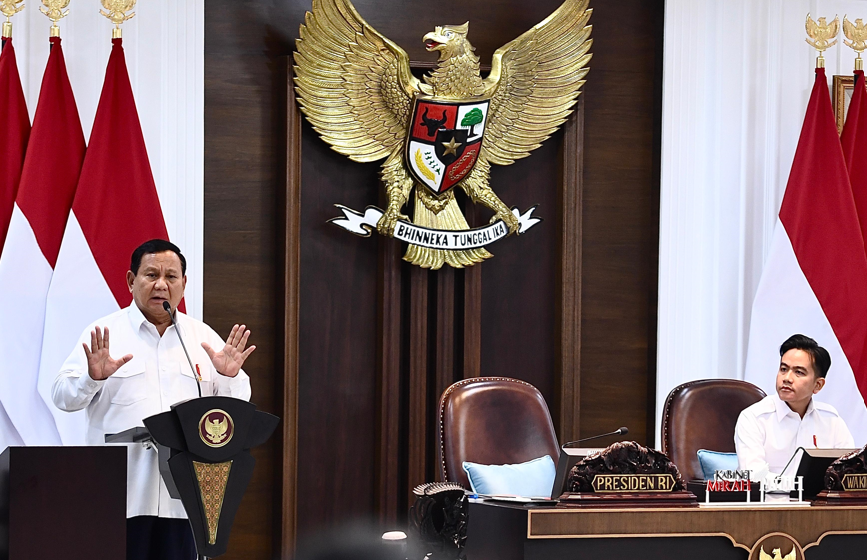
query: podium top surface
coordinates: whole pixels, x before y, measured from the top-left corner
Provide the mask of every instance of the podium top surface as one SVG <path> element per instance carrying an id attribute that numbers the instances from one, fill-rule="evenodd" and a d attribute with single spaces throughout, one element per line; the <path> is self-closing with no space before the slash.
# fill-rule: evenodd
<path id="1" fill-rule="evenodd" d="M 136 443 L 148 441 L 153 441 L 151 435 L 148 429 L 144 427 L 136 427 L 114 434 L 105 434 L 105 443 Z"/>

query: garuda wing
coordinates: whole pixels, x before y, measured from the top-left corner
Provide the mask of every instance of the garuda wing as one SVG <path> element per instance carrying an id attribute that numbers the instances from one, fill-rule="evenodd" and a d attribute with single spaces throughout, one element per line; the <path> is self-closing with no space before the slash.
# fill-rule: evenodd
<path id="1" fill-rule="evenodd" d="M 495 52 L 491 72 L 486 80 L 486 94 L 492 97 L 481 157 L 495 164 L 506 165 L 526 156 L 557 130 L 570 114 L 585 81 L 584 77 L 588 71 L 591 26 L 586 25 L 593 10 L 587 8 L 589 0 L 567 0 L 545 20 Z"/>
<path id="2" fill-rule="evenodd" d="M 376 161 L 387 156 L 403 143 L 413 94 L 419 90 L 419 82 L 410 72 L 408 56 L 405 51 L 372 28 L 363 20 L 349 0 L 314 0 L 312 11 L 306 14 L 305 24 L 301 25 L 295 58 L 295 84 L 301 108 L 316 131 L 337 151 L 359 162 Z"/>
<path id="3" fill-rule="evenodd" d="M 848 20 L 844 17 L 842 24 L 843 26 L 844 34 L 847 38 L 851 37 L 856 29 L 855 25 Z"/>

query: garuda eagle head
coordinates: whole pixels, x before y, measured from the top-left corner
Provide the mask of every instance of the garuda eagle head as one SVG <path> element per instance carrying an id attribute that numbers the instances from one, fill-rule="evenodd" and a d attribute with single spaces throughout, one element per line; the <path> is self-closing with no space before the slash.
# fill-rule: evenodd
<path id="1" fill-rule="evenodd" d="M 440 51 L 439 60 L 443 60 L 465 54 L 476 50 L 468 41 L 466 37 L 468 32 L 469 22 L 467 22 L 462 25 L 453 25 L 437 26 L 434 31 L 427 34 L 422 38 L 428 51 Z"/>

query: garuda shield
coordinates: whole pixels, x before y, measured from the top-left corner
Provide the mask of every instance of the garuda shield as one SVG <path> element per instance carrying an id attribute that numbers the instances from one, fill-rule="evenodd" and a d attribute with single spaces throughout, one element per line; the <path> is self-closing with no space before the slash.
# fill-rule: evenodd
<path id="1" fill-rule="evenodd" d="M 406 159 L 410 172 L 417 182 L 431 190 L 435 196 L 442 194 L 465 178 L 473 168 L 479 156 L 484 135 L 487 114 L 490 103 L 489 99 L 468 102 L 446 101 L 426 96 L 415 96 L 406 149 Z"/>

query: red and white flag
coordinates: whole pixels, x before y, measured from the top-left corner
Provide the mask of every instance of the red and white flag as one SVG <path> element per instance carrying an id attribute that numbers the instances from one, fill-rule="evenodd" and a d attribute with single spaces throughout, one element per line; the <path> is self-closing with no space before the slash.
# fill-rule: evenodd
<path id="1" fill-rule="evenodd" d="M 27 144 L 30 133 L 30 121 L 20 80 L 12 38 L 3 37 L 0 58 L 0 255 L 2 251 L 18 188 Z"/>
<path id="2" fill-rule="evenodd" d="M 51 37 L 52 46 L 42 83 L 30 138 L 4 249 L 0 259 L 0 347 L 0 401 L 26 445 L 60 444 L 60 439 L 51 411 L 37 392 L 46 298 L 85 153 L 85 144 L 79 116 L 68 77 L 59 37 Z"/>
<path id="3" fill-rule="evenodd" d="M 132 300 L 126 281 L 131 254 L 138 245 L 153 238 L 168 238 L 129 79 L 121 38 L 113 41 L 104 83 L 68 224 L 48 294 L 42 355 L 39 378 L 39 392 L 51 407 L 64 444 L 82 444 L 85 434 L 83 411 L 71 414 L 55 409 L 51 399 L 51 386 L 64 360 L 75 347 L 80 333 L 93 321 L 130 304 Z"/>
<path id="4" fill-rule="evenodd" d="M 769 394 L 775 393 L 775 379 L 779 364 L 779 347 L 790 335 L 798 333 L 812 337 L 831 353 L 832 363 L 825 387 L 816 398 L 835 407 L 846 422 L 859 446 L 867 442 L 867 409 L 864 397 L 867 391 L 867 256 L 844 157 L 834 118 L 824 68 L 818 68 L 804 123 L 770 247 L 753 305 L 745 379 L 761 387 Z"/>
<path id="5" fill-rule="evenodd" d="M 0 58 L 0 253 L 1 255 L 12 213 L 20 179 L 27 144 L 30 133 L 30 121 L 20 80 L 15 53 L 11 37 L 3 37 Z M 23 445 L 23 441 L 0 403 L 0 450 L 11 445 Z"/>
<path id="6" fill-rule="evenodd" d="M 863 70 L 856 70 L 854 88 L 841 138 L 841 142 L 848 171 L 856 208 L 861 226 L 862 238 L 867 240 L 867 89 L 865 89 L 865 78 Z"/>

